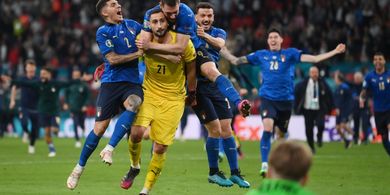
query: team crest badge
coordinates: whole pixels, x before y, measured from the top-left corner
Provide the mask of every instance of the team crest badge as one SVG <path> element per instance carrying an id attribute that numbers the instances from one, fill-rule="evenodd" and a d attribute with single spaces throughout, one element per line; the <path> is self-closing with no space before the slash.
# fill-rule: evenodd
<path id="1" fill-rule="evenodd" d="M 285 62 L 285 55 L 281 55 L 281 61 L 284 62 Z"/>
<path id="2" fill-rule="evenodd" d="M 390 83 L 390 77 L 387 78 L 387 83 Z"/>
<path id="3" fill-rule="evenodd" d="M 262 114 L 263 117 L 267 116 L 267 110 L 264 110 Z"/>
<path id="4" fill-rule="evenodd" d="M 101 109 L 103 108 L 100 107 L 95 108 L 97 109 L 96 116 L 99 117 L 101 116 Z"/>

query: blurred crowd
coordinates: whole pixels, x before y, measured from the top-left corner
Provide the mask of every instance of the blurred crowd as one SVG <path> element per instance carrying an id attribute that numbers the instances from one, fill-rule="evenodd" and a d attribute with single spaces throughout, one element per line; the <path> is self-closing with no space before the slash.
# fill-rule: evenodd
<path id="1" fill-rule="evenodd" d="M 318 53 L 333 49 L 338 42 L 344 42 L 348 45 L 347 54 L 335 59 L 356 62 L 367 61 L 376 50 L 383 50 L 388 57 L 390 52 L 390 5 L 389 0 L 292 0 L 209 0 L 215 5 L 216 15 L 216 25 L 227 30 L 228 34 L 228 47 L 237 55 L 243 55 L 255 50 L 266 47 L 265 34 L 268 27 L 277 26 L 284 30 L 284 47 L 297 47 L 308 53 Z M 14 76 L 23 74 L 23 61 L 28 58 L 34 58 L 40 66 L 49 65 L 53 67 L 59 67 L 80 66 L 85 68 L 98 65 L 101 60 L 95 40 L 95 31 L 102 23 L 95 10 L 95 0 L 0 0 L 0 61 L 3 71 Z M 145 0 L 141 2 L 133 0 L 120 1 L 126 17 L 142 23 L 144 11 L 157 4 L 157 0 Z M 188 1 L 182 1 L 194 7 L 198 1 Z"/>

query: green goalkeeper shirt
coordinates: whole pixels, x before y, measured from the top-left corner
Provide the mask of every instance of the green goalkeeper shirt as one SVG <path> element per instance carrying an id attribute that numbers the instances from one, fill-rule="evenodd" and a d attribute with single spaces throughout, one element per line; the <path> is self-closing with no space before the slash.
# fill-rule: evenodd
<path id="1" fill-rule="evenodd" d="M 249 191 L 246 195 L 313 195 L 313 193 L 306 191 L 298 182 L 287 180 L 269 179 L 265 179 L 262 183 L 260 187 L 254 190 Z"/>

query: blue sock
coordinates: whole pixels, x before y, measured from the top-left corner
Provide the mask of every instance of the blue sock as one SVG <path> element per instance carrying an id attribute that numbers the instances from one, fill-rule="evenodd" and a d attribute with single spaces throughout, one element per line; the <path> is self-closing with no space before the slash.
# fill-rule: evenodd
<path id="1" fill-rule="evenodd" d="M 117 121 L 115 126 L 114 131 L 110 139 L 109 143 L 112 147 L 116 147 L 117 145 L 129 129 L 130 129 L 136 114 L 135 112 L 128 111 L 126 110 L 120 115 Z"/>
<path id="2" fill-rule="evenodd" d="M 225 153 L 229 163 L 230 169 L 233 173 L 234 170 L 238 170 L 238 164 L 237 155 L 238 157 L 237 151 L 236 144 L 234 139 L 232 135 L 231 137 L 224 139 L 223 140 L 223 144 Z"/>
<path id="3" fill-rule="evenodd" d="M 219 143 L 219 138 L 214 138 L 208 137 L 206 143 L 206 149 L 208 158 L 209 168 L 218 168 L 218 161 Z"/>
<path id="4" fill-rule="evenodd" d="M 224 154 L 224 147 L 223 142 L 223 138 L 220 138 L 219 141 L 219 152 L 220 154 Z"/>
<path id="5" fill-rule="evenodd" d="M 271 139 L 272 133 L 270 132 L 264 131 L 262 136 L 260 146 L 262 162 L 268 162 L 268 156 L 270 152 L 271 143 Z"/>
<path id="6" fill-rule="evenodd" d="M 230 81 L 225 76 L 221 75 L 220 76 L 219 75 L 215 81 L 215 82 L 219 90 L 224 96 L 228 98 L 228 100 L 232 102 L 237 106 L 241 99 L 239 94 L 235 89 Z"/>
<path id="7" fill-rule="evenodd" d="M 56 152 L 55 148 L 53 143 L 51 143 L 48 145 L 49 151 L 50 152 Z"/>
<path id="8" fill-rule="evenodd" d="M 94 132 L 93 130 L 92 130 L 87 137 L 84 144 L 80 157 L 79 161 L 79 165 L 84 167 L 88 159 L 93 152 L 96 148 L 98 144 L 101 137 L 97 136 Z"/>

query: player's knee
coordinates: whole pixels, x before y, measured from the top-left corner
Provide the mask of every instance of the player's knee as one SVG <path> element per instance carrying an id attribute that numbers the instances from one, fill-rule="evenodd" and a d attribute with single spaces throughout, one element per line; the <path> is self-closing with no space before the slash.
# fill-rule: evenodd
<path id="1" fill-rule="evenodd" d="M 214 82 L 219 75 L 221 75 L 221 74 L 217 68 L 216 67 L 215 63 L 211 62 L 207 62 L 207 63 L 202 64 L 201 69 L 202 75 L 209 79 L 210 80 Z"/>
<path id="2" fill-rule="evenodd" d="M 96 135 L 100 137 L 103 136 L 103 135 L 105 132 L 107 128 L 110 121 L 110 119 L 106 119 L 108 120 L 100 121 L 95 122 L 94 128 L 93 130 L 95 134 Z"/>
<path id="3" fill-rule="evenodd" d="M 232 135 L 232 131 L 230 130 L 224 130 L 226 131 L 222 130 L 220 134 L 221 137 L 225 139 L 231 137 Z"/>
<path id="4" fill-rule="evenodd" d="M 142 128 L 133 128 L 132 127 L 131 132 L 130 138 L 133 143 L 137 143 L 141 142 L 144 135 L 144 132 Z"/>
<path id="5" fill-rule="evenodd" d="M 133 94 L 131 95 L 127 98 L 125 103 L 124 104 L 124 105 L 126 109 L 127 110 L 132 112 L 136 112 L 140 106 L 142 102 L 142 99 L 138 96 Z"/>
<path id="6" fill-rule="evenodd" d="M 166 152 L 168 146 L 167 145 L 163 145 L 156 143 L 154 145 L 153 151 L 158 154 L 162 154 Z"/>

